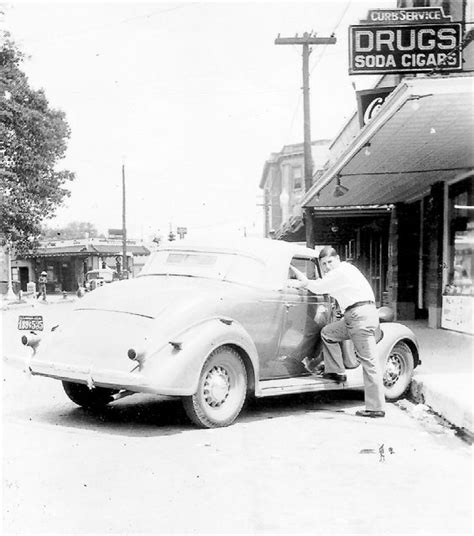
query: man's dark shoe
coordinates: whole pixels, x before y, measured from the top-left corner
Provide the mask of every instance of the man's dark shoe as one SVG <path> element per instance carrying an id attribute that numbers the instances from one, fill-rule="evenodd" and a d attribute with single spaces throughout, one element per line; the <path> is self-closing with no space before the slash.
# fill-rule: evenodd
<path id="1" fill-rule="evenodd" d="M 333 380 L 339 383 L 342 383 L 347 381 L 347 376 L 344 374 L 329 372 L 324 372 L 322 375 L 323 378 Z"/>
<path id="2" fill-rule="evenodd" d="M 358 410 L 360 411 L 356 411 L 355 415 L 363 417 L 377 418 L 381 418 L 385 416 L 385 412 L 384 411 L 372 410 Z"/>
<path id="3" fill-rule="evenodd" d="M 324 367 L 324 364 L 322 363 L 316 358 L 305 357 L 302 361 L 301 363 L 302 363 L 306 370 L 312 374 L 317 374 L 315 375 L 321 374 L 320 369 Z"/>
<path id="4" fill-rule="evenodd" d="M 325 370 L 324 363 L 323 361 L 322 363 L 321 363 L 315 367 L 314 374 L 319 375 L 317 376 L 321 376 L 323 375 Z"/>

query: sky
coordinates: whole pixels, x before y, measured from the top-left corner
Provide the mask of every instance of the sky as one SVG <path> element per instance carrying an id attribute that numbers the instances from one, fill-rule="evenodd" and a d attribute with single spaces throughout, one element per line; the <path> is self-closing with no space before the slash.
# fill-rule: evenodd
<path id="1" fill-rule="evenodd" d="M 301 47 L 274 45 L 274 39 L 314 31 L 322 38 L 335 32 L 338 44 L 313 46 L 310 58 L 311 114 L 312 139 L 333 139 L 356 109 L 355 91 L 374 86 L 376 76 L 348 76 L 348 26 L 364 19 L 369 8 L 395 7 L 395 0 L 314 0 L 310 2 L 87 2 L 4 2 L 4 25 L 28 58 L 22 66 L 33 88 L 44 88 L 52 107 L 64 110 L 72 132 L 66 157 L 57 166 L 76 172 L 76 180 L 69 185 L 71 195 L 48 224 L 54 228 L 75 220 L 91 222 L 102 232 L 122 226 L 122 164 L 125 164 L 128 237 L 142 239 L 168 234 L 170 227 L 187 226 L 189 238 L 212 234 L 239 235 L 262 235 L 263 221 L 262 191 L 258 187 L 265 161 L 285 145 L 303 142 L 303 116 Z"/>

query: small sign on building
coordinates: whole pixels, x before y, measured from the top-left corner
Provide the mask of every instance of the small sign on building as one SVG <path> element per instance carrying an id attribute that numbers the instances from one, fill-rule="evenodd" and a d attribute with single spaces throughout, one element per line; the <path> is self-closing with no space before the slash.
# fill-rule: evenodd
<path id="1" fill-rule="evenodd" d="M 179 236 L 182 240 L 187 233 L 187 227 L 177 227 L 177 233 Z"/>
<path id="2" fill-rule="evenodd" d="M 122 237 L 123 235 L 123 229 L 118 229 L 114 228 L 116 229 L 108 229 L 108 236 L 112 238 L 113 237 Z"/>
<path id="3" fill-rule="evenodd" d="M 361 128 L 370 122 L 377 113 L 389 95 L 396 88 L 393 86 L 357 91 L 356 93 L 358 109 L 359 121 Z"/>

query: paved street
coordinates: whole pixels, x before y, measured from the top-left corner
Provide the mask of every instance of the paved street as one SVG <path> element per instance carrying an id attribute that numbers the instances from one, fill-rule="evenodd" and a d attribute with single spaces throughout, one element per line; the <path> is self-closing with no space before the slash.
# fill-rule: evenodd
<path id="1" fill-rule="evenodd" d="M 472 476 L 471 471 L 472 448 L 425 412 L 419 412 L 408 404 L 389 405 L 387 419 L 371 421 L 354 417 L 353 412 L 364 404 L 360 393 L 294 396 L 258 401 L 247 408 L 232 427 L 201 431 L 188 423 L 178 401 L 138 395 L 119 401 L 98 414 L 87 413 L 68 400 L 59 382 L 44 378 L 29 378 L 8 361 L 3 368 L 3 531 L 7 533 L 216 533 L 425 533 L 471 533 Z M 15 329 L 17 316 L 31 310 L 3 311 L 4 355 L 27 351 L 15 342 L 19 337 Z M 39 305 L 34 311 L 48 315 L 51 324 L 71 309 L 71 304 Z M 383 444 L 384 462 L 379 455 Z"/>

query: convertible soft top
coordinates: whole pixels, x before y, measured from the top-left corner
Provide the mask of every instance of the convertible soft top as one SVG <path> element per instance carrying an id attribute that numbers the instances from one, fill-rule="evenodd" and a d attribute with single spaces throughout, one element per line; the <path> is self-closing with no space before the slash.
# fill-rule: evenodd
<path id="1" fill-rule="evenodd" d="M 162 250 L 179 250 L 210 251 L 241 254 L 247 255 L 259 258 L 264 261 L 273 260 L 281 262 L 282 258 L 290 258 L 296 255 L 311 256 L 317 256 L 316 250 L 311 249 L 294 242 L 288 242 L 263 238 L 233 238 L 229 239 L 217 238 L 196 241 L 190 240 L 182 240 L 175 242 L 168 243 L 159 248 Z"/>
<path id="2" fill-rule="evenodd" d="M 219 238 L 211 238 L 204 240 L 195 241 L 188 239 L 165 244 L 158 249 L 162 251 L 193 251 L 223 253 L 249 256 L 258 259 L 265 264 L 267 271 L 266 286 L 279 289 L 287 277 L 289 263 L 294 256 L 300 256 L 313 258 L 317 256 L 318 252 L 294 242 L 288 242 L 263 238 L 231 238 L 227 239 Z"/>

